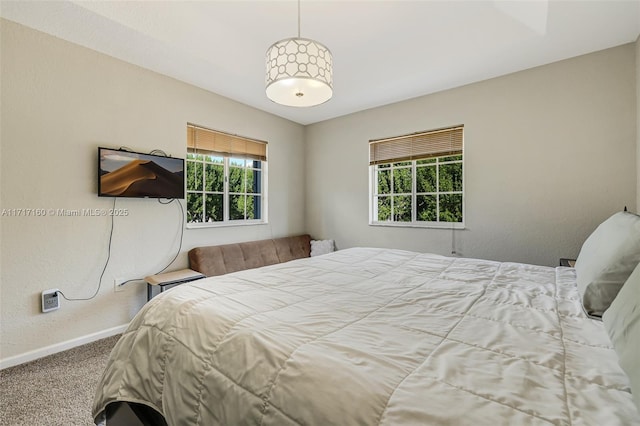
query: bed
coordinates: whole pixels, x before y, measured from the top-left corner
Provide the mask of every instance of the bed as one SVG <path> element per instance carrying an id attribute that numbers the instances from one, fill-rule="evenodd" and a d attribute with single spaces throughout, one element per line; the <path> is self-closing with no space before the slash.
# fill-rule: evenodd
<path id="1" fill-rule="evenodd" d="M 630 377 L 604 323 L 587 315 L 574 268 L 539 266 L 450 257 L 392 249 L 350 248 L 329 254 L 208 278 L 183 285 L 157 296 L 144 306 L 114 348 L 96 393 L 92 412 L 97 420 L 109 405 L 122 401 L 142 405 L 163 416 L 168 425 L 539 425 L 640 425 L 640 416 L 632 395 Z"/>

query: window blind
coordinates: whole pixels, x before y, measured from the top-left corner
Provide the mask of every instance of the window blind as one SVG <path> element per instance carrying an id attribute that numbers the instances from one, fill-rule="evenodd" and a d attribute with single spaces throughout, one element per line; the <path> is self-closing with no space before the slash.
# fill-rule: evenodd
<path id="1" fill-rule="evenodd" d="M 416 160 L 448 155 L 458 155 L 463 153 L 463 126 L 457 126 L 455 127 L 411 134 L 397 137 L 369 141 L 370 159 L 369 164 L 373 165 L 394 162 Z"/>
<path id="2" fill-rule="evenodd" d="M 192 124 L 187 124 L 187 148 L 193 152 L 205 154 L 226 155 L 238 158 L 244 158 L 265 161 L 267 160 L 267 143 L 265 142 L 233 135 L 200 127 Z"/>

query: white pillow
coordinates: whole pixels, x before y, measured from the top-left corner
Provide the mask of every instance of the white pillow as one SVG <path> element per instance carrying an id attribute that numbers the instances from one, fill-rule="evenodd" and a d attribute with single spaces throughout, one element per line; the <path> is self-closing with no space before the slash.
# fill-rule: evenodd
<path id="1" fill-rule="evenodd" d="M 640 266 L 637 266 L 622 288 L 617 296 L 603 316 L 603 322 L 620 360 L 620 365 L 630 378 L 632 394 L 636 405 L 640 411 Z"/>
<path id="2" fill-rule="evenodd" d="M 594 232 L 585 241 L 577 258 L 575 266 L 577 278 L 577 284 L 585 310 L 588 315 L 600 317 L 615 298 L 619 290 L 640 261 L 640 216 L 627 212 L 620 212 L 615 214 L 598 226 Z"/>
<path id="3" fill-rule="evenodd" d="M 311 240 L 311 250 L 310 255 L 311 257 L 326 254 L 334 251 L 335 247 L 334 246 L 334 240 Z"/>

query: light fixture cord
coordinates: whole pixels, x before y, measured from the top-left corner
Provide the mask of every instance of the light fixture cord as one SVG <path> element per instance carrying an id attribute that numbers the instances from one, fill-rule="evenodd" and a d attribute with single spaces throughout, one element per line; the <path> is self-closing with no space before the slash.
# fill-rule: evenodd
<path id="1" fill-rule="evenodd" d="M 298 38 L 300 38 L 300 0 L 298 0 Z"/>

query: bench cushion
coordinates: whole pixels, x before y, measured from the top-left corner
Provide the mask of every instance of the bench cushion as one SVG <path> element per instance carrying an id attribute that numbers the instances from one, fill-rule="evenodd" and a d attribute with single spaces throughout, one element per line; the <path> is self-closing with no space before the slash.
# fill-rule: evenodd
<path id="1" fill-rule="evenodd" d="M 311 238 L 308 234 L 298 236 L 213 246 L 199 247 L 192 249 L 188 253 L 190 268 L 202 273 L 207 276 L 213 276 L 280 263 L 310 256 L 310 244 Z"/>

